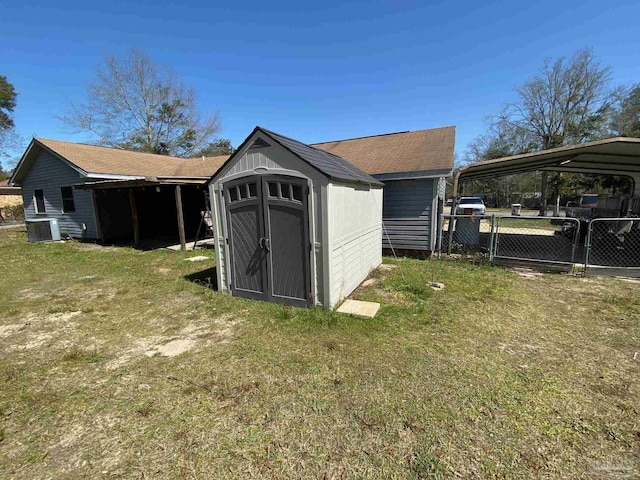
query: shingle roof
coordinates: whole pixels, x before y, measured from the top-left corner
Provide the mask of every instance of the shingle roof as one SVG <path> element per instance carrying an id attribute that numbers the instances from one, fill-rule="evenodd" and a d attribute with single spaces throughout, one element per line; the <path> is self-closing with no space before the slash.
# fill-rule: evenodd
<path id="1" fill-rule="evenodd" d="M 379 174 L 399 172 L 442 170 L 453 170 L 455 138 L 455 125 L 441 128 L 396 133 L 312 144 L 311 146 L 340 156 L 368 174 Z"/>
<path id="2" fill-rule="evenodd" d="M 147 153 L 137 152 L 79 143 L 75 143 L 39 138 L 33 140 L 54 152 L 87 173 L 98 174 L 131 176 L 180 177 L 198 177 L 207 178 L 214 174 L 229 156 L 225 155 L 193 159 L 187 159 Z"/>
<path id="3" fill-rule="evenodd" d="M 332 179 L 347 180 L 345 181 L 377 185 L 383 185 L 380 181 L 369 175 L 339 156 L 311 146 L 290 138 L 265 129 L 257 126 L 256 130 L 260 130 L 312 166 Z"/>

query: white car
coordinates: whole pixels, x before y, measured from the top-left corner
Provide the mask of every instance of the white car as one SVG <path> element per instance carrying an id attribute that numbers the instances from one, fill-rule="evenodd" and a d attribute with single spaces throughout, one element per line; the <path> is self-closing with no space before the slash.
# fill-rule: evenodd
<path id="1" fill-rule="evenodd" d="M 456 214 L 459 215 L 469 214 L 478 215 L 484 215 L 486 212 L 486 208 L 483 201 L 480 197 L 461 197 L 458 202 L 456 209 Z"/>

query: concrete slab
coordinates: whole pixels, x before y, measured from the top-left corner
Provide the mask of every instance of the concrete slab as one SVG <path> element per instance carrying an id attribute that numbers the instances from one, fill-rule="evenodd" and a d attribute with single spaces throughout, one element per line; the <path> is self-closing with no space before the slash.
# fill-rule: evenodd
<path id="1" fill-rule="evenodd" d="M 197 256 L 193 257 L 190 257 L 183 260 L 188 261 L 194 262 L 201 261 L 203 261 L 208 259 L 211 257 L 205 256 Z"/>
<path id="2" fill-rule="evenodd" d="M 337 312 L 342 313 L 348 314 L 356 316 L 363 318 L 374 318 L 380 307 L 380 303 L 369 302 L 347 299 L 342 304 L 337 310 Z"/>
<path id="3" fill-rule="evenodd" d="M 199 240 L 196 245 L 196 249 L 205 248 L 215 248 L 215 240 L 210 238 L 208 239 Z M 171 245 L 164 248 L 169 250 L 178 251 L 181 249 L 181 244 Z M 194 242 L 187 242 L 185 245 L 187 251 L 194 250 Z"/>

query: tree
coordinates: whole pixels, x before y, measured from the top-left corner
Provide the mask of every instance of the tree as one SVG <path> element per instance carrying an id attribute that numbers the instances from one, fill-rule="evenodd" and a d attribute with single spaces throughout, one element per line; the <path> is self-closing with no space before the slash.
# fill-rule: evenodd
<path id="1" fill-rule="evenodd" d="M 16 131 L 12 115 L 17 103 L 17 94 L 13 85 L 7 80 L 6 76 L 0 75 L 0 157 L 12 157 L 23 148 L 24 141 Z M 10 163 L 16 160 L 11 158 Z"/>
<path id="2" fill-rule="evenodd" d="M 612 116 L 611 123 L 611 128 L 614 134 L 619 136 L 636 137 L 640 137 L 640 83 L 632 87 L 620 89 L 616 94 L 617 104 Z"/>
<path id="3" fill-rule="evenodd" d="M 8 130 L 14 127 L 14 123 L 11 115 L 16 106 L 17 93 L 16 93 L 13 85 L 7 80 L 6 76 L 0 75 L 0 130 Z"/>
<path id="4" fill-rule="evenodd" d="M 594 59 L 592 49 L 582 49 L 569 59 L 561 58 L 555 61 L 546 60 L 539 73 L 516 89 L 515 99 L 504 106 L 500 113 L 489 118 L 489 133 L 479 142 L 471 144 L 470 159 L 482 160 L 546 149 L 598 139 L 608 136 L 608 120 L 614 99 L 610 86 L 611 71 L 609 67 L 604 67 Z M 566 181 L 557 174 L 551 182 L 557 206 Z M 544 214 L 545 205 L 541 205 L 541 214 Z M 543 174 L 543 185 L 546 178 Z"/>
<path id="5" fill-rule="evenodd" d="M 88 99 L 86 103 L 77 105 L 72 104 L 70 111 L 62 120 L 77 131 L 89 132 L 97 136 L 97 143 L 118 148 L 183 157 L 189 157 L 212 141 L 219 129 L 219 121 L 216 114 L 203 117 L 197 108 L 195 92 L 184 86 L 171 70 L 158 67 L 142 49 L 134 49 L 123 61 L 111 56 L 107 57 L 103 66 L 98 68 L 96 78 L 88 87 Z"/>
<path id="6" fill-rule="evenodd" d="M 194 155 L 195 157 L 208 156 L 231 155 L 234 151 L 234 150 L 229 139 L 219 139 L 209 143 L 206 147 L 198 151 Z"/>
<path id="7" fill-rule="evenodd" d="M 494 123 L 502 124 L 527 137 L 534 150 L 546 149 L 593 140 L 606 136 L 607 118 L 612 106 L 613 100 L 610 84 L 610 68 L 601 66 L 593 57 L 592 49 L 585 49 L 577 52 L 571 59 L 560 58 L 554 62 L 547 60 L 539 73 L 516 90 L 516 99 L 506 105 L 500 113 L 494 117 Z"/>

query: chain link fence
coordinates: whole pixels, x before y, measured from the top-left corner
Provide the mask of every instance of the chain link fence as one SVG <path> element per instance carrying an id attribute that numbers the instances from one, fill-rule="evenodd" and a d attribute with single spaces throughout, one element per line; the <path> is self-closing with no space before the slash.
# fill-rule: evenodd
<path id="1" fill-rule="evenodd" d="M 640 277 L 640 218 L 600 218 L 590 221 L 586 244 L 585 275 L 614 275 Z"/>
<path id="2" fill-rule="evenodd" d="M 611 275 L 640 277 L 640 218 L 600 218 L 587 221 L 565 217 L 505 216 L 490 215 L 442 215 L 440 221 L 441 228 L 437 241 L 438 258 L 445 254 L 454 255 L 485 255 L 494 264 L 514 266 L 527 266 L 557 271 L 570 271 L 584 267 L 585 275 Z"/>
<path id="3" fill-rule="evenodd" d="M 493 216 L 481 215 L 442 215 L 440 223 L 442 226 L 437 241 L 439 259 L 443 253 L 449 254 L 468 254 L 477 253 L 490 254 L 493 241 L 492 237 L 493 233 Z"/>

